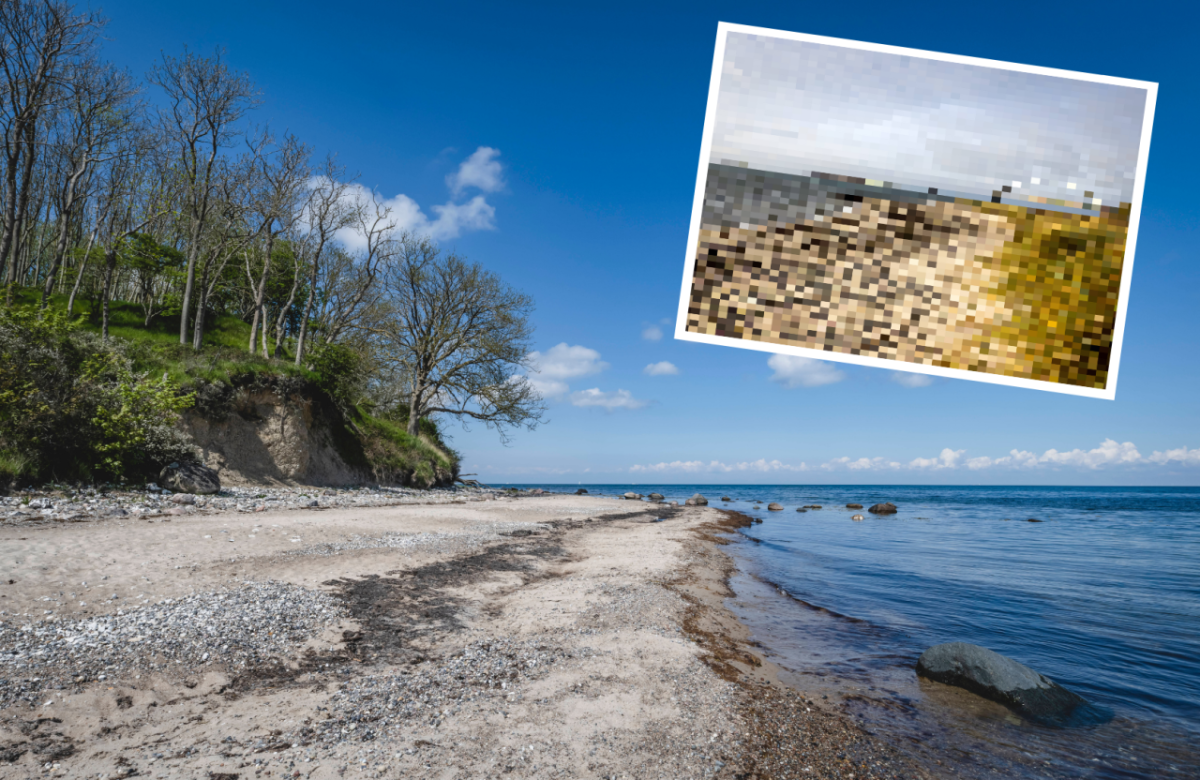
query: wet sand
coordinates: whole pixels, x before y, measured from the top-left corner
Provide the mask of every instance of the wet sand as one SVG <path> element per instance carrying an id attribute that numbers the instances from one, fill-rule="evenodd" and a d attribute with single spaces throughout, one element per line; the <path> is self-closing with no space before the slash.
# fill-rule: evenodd
<path id="1" fill-rule="evenodd" d="M 366 777 L 663 778 L 912 777 L 924 775 L 827 703 L 781 685 L 726 605 L 733 564 L 721 549 L 726 534 L 747 520 L 713 508 L 674 509 L 589 496 L 543 496 L 449 504 L 288 511 L 19 525 L 0 527 L 0 777 Z"/>

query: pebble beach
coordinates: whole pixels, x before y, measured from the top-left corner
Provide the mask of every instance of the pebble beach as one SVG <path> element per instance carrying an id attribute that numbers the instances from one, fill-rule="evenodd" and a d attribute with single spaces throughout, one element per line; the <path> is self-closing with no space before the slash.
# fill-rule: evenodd
<path id="1" fill-rule="evenodd" d="M 785 686 L 749 642 L 747 632 L 724 606 L 733 565 L 721 549 L 725 536 L 747 518 L 706 506 L 672 507 L 593 496 L 528 495 L 477 488 L 438 490 L 223 489 L 217 496 L 189 496 L 156 490 L 62 490 L 5 498 L 0 534 L 0 777 L 127 777 L 306 778 L 375 777 L 657 778 L 915 777 L 925 775 L 826 702 Z"/>

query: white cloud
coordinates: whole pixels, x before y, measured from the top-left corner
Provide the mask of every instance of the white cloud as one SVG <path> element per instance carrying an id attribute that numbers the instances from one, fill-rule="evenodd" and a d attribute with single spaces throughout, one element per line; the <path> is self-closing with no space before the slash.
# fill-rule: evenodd
<path id="1" fill-rule="evenodd" d="M 1177 462 L 1187 465 L 1200 465 L 1200 448 L 1189 450 L 1186 446 L 1176 449 L 1172 449 L 1165 452 L 1155 451 L 1147 460 L 1153 463 L 1160 464 L 1165 464 L 1173 462 Z"/>
<path id="2" fill-rule="evenodd" d="M 657 341 L 662 339 L 663 333 L 661 329 L 655 325 L 651 325 L 642 330 L 642 338 L 649 341 Z"/>
<path id="3" fill-rule="evenodd" d="M 416 201 L 404 194 L 398 194 L 390 198 L 377 196 L 381 208 L 391 210 L 387 220 L 393 223 L 397 232 L 405 231 L 439 240 L 453 239 L 465 232 L 495 229 L 495 208 L 481 196 L 477 196 L 469 201 L 459 204 L 452 202 L 431 207 L 436 217 L 431 220 Z M 366 238 L 357 224 L 337 231 L 335 239 L 350 251 L 359 251 L 366 248 Z M 357 182 L 346 185 L 343 198 L 347 205 L 372 208 L 372 191 Z M 313 186 L 320 180 L 314 177 L 309 186 Z"/>
<path id="4" fill-rule="evenodd" d="M 680 373 L 677 367 L 673 364 L 667 361 L 661 361 L 659 362 L 650 364 L 645 367 L 644 373 L 650 376 L 658 376 L 677 375 Z"/>
<path id="5" fill-rule="evenodd" d="M 429 235 L 436 240 L 453 238 L 466 231 L 483 230 L 494 230 L 495 208 L 486 202 L 483 196 L 476 196 L 466 203 L 456 204 L 452 202 L 432 207 L 437 217 L 429 226 Z"/>
<path id="6" fill-rule="evenodd" d="M 639 409 L 649 405 L 647 401 L 634 398 L 630 392 L 622 389 L 611 392 L 603 392 L 598 387 L 573 393 L 571 397 L 572 405 L 580 407 L 599 407 L 609 411 L 617 409 Z"/>
<path id="7" fill-rule="evenodd" d="M 569 386 L 564 380 L 595 374 L 607 368 L 608 364 L 600 360 L 600 353 L 595 350 L 578 345 L 571 346 L 563 342 L 544 352 L 535 351 L 527 355 L 531 373 L 528 380 L 544 398 L 560 398 L 569 392 Z"/>
<path id="8" fill-rule="evenodd" d="M 684 461 L 662 462 L 654 464 L 632 466 L 629 470 L 635 473 L 686 472 L 690 473 L 707 472 L 776 472 L 780 471 L 799 472 L 808 470 L 807 464 L 792 465 L 776 460 L 759 459 L 755 461 L 743 462 L 729 464 L 715 460 L 707 462 L 701 461 Z"/>
<path id="9" fill-rule="evenodd" d="M 501 163 L 496 159 L 500 154 L 499 150 L 489 147 L 481 146 L 465 160 L 460 165 L 457 171 L 447 176 L 447 185 L 456 197 L 466 188 L 473 187 L 485 192 L 495 192 L 504 186 Z"/>
<path id="10" fill-rule="evenodd" d="M 768 359 L 768 365 L 775 373 L 769 378 L 773 381 L 779 382 L 790 388 L 801 387 L 814 387 L 834 383 L 843 379 L 845 375 L 831 363 L 810 358 L 786 355 L 774 355 Z"/>
<path id="11" fill-rule="evenodd" d="M 837 457 L 820 464 L 819 469 L 829 472 L 842 471 L 903 471 L 954 470 L 964 467 L 972 471 L 988 469 L 1057 469 L 1063 467 L 1094 470 L 1106 467 L 1147 467 L 1180 464 L 1188 466 L 1200 466 L 1200 448 L 1190 449 L 1183 447 L 1162 452 L 1156 451 L 1148 457 L 1142 457 L 1132 442 L 1119 443 L 1106 438 L 1097 448 L 1090 450 L 1077 449 L 1066 452 L 1050 449 L 1040 456 L 1029 451 L 1013 449 L 1006 455 L 999 457 L 982 456 L 965 458 L 965 450 L 944 448 L 938 456 L 929 458 L 915 458 L 906 463 L 882 457 Z M 798 467 L 761 459 L 751 462 L 728 464 L 718 461 L 677 461 L 630 467 L 631 472 L 661 472 L 806 471 L 810 468 L 802 462 Z"/>
<path id="12" fill-rule="evenodd" d="M 983 456 L 967 459 L 966 464 L 969 469 L 976 470 L 995 467 L 1008 468 L 1033 468 L 1038 465 L 1039 459 L 1033 452 L 1014 449 L 1008 455 L 997 458 Z"/>
<path id="13" fill-rule="evenodd" d="M 893 381 L 905 387 L 914 388 L 929 386 L 933 381 L 933 377 L 925 374 L 897 371 L 893 371 L 891 377 Z"/>
<path id="14" fill-rule="evenodd" d="M 951 469 L 956 468 L 965 450 L 953 450 L 949 448 L 944 448 L 937 458 L 917 458 L 910 461 L 909 467 L 915 469 Z"/>
<path id="15" fill-rule="evenodd" d="M 1095 469 L 1103 465 L 1136 463 L 1142 459 L 1140 454 L 1131 442 L 1120 444 L 1111 439 L 1105 439 L 1098 448 L 1088 451 L 1077 449 L 1067 452 L 1059 452 L 1053 449 L 1049 450 L 1040 457 L 1039 462 L 1079 466 Z"/>
<path id="16" fill-rule="evenodd" d="M 536 377 L 532 377 L 527 380 L 541 396 L 546 399 L 558 399 L 566 395 L 570 389 L 568 384 L 557 380 L 543 379 Z"/>
<path id="17" fill-rule="evenodd" d="M 600 352 L 580 345 L 571 346 L 563 342 L 542 353 L 537 351 L 529 353 L 527 357 L 539 374 L 550 379 L 568 379 L 595 374 L 609 367 L 609 364 L 600 360 Z"/>

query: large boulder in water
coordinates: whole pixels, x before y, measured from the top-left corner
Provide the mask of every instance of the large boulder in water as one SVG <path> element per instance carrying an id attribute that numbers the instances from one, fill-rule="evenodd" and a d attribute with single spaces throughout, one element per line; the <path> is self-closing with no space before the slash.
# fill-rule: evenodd
<path id="1" fill-rule="evenodd" d="M 218 474 L 215 470 L 199 463 L 191 462 L 174 462 L 163 468 L 159 476 L 158 484 L 174 492 L 199 495 L 216 494 L 220 489 L 220 482 Z"/>
<path id="2" fill-rule="evenodd" d="M 783 511 L 783 506 L 775 502 L 773 502 L 768 505 L 768 511 Z"/>
<path id="3" fill-rule="evenodd" d="M 884 502 L 886 503 L 877 504 L 870 507 L 867 511 L 876 514 L 893 514 L 897 512 L 897 508 L 892 502 Z"/>
<path id="4" fill-rule="evenodd" d="M 708 502 L 706 498 L 698 493 L 686 500 L 685 504 L 688 506 L 707 506 Z"/>
<path id="5" fill-rule="evenodd" d="M 921 655 L 916 668 L 918 675 L 939 682 L 963 688 L 983 697 L 1004 705 L 1030 720 L 1049 725 L 1063 725 L 1076 709 L 1087 704 L 1086 700 L 1019 662 L 980 646 L 959 642 L 952 642 L 931 647 Z"/>

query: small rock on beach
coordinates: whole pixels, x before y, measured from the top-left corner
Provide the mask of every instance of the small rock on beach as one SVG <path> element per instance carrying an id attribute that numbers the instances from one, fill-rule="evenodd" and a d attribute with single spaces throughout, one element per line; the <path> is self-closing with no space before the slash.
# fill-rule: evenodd
<path id="1" fill-rule="evenodd" d="M 186 462 L 184 463 L 171 463 L 162 470 L 159 477 L 159 484 L 177 493 L 204 495 L 210 495 L 218 493 L 221 488 L 218 473 L 213 469 L 198 463 Z"/>

